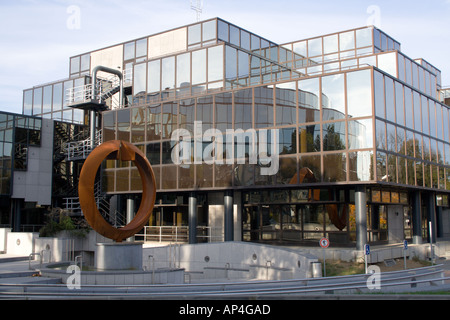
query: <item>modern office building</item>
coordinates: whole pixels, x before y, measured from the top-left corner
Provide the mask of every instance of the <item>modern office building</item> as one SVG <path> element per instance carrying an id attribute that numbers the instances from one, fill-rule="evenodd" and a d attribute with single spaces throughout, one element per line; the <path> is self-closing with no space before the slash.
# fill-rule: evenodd
<path id="1" fill-rule="evenodd" d="M 71 57 L 69 75 L 67 79 L 24 90 L 23 119 L 53 119 L 56 127 L 66 126 L 66 158 L 53 171 L 53 181 L 68 182 L 66 195 L 54 188 L 51 206 L 66 206 L 76 214 L 76 197 L 73 193 L 83 161 L 95 145 L 110 140 L 128 140 L 146 153 L 155 173 L 157 184 L 157 203 L 148 225 L 149 232 L 171 234 L 188 226 L 188 242 L 238 240 L 288 245 L 317 245 L 319 239 L 325 236 L 336 246 L 361 248 L 366 243 L 398 243 L 405 239 L 418 243 L 428 240 L 430 221 L 436 238 L 450 236 L 450 138 L 449 107 L 445 104 L 446 92 L 441 86 L 441 71 L 422 59 L 412 59 L 402 52 L 400 43 L 373 26 L 365 27 L 283 44 L 275 43 L 220 19 L 215 18 Z M 107 160 L 99 174 L 98 203 L 106 203 L 109 220 L 116 225 L 123 219 L 118 212 L 131 214 L 139 207 L 141 190 L 139 173 L 132 163 Z"/>

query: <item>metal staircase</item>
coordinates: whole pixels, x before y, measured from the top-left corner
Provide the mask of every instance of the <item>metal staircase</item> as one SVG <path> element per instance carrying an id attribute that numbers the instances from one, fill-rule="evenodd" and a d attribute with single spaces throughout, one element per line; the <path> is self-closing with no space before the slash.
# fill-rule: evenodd
<path id="1" fill-rule="evenodd" d="M 116 210 L 112 211 L 110 207 L 110 197 L 102 192 L 101 184 L 99 180 L 95 185 L 94 189 L 95 191 L 95 198 L 97 207 L 99 211 L 105 220 L 109 222 L 112 226 L 117 227 L 122 227 L 127 224 L 126 217 L 121 213 Z M 83 215 L 80 204 L 79 197 L 71 197 L 69 198 L 64 198 L 65 209 L 68 211 L 70 216 L 81 216 Z"/>

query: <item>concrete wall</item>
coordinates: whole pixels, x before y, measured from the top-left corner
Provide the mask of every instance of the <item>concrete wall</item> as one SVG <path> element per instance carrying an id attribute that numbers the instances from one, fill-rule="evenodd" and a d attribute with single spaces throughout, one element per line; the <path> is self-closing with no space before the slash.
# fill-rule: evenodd
<path id="1" fill-rule="evenodd" d="M 388 238 L 390 244 L 399 243 L 403 242 L 404 238 L 403 211 L 403 205 L 389 205 L 387 207 L 388 229 Z"/>
<path id="2" fill-rule="evenodd" d="M 143 260 L 144 266 L 149 269 L 158 268 L 184 268 L 191 276 L 205 279 L 218 278 L 253 279 L 266 279 L 275 280 L 299 278 L 308 278 L 312 276 L 311 269 L 311 264 L 318 261 L 316 257 L 294 250 L 272 246 L 240 242 L 226 242 L 220 243 L 158 247 L 144 247 Z"/>
<path id="3" fill-rule="evenodd" d="M 14 174 L 13 189 L 11 198 L 16 199 L 23 199 L 27 202 L 35 202 L 39 205 L 51 205 L 52 186 L 53 154 L 53 120 L 43 119 L 42 124 L 41 147 L 29 147 L 28 154 L 28 166 L 27 171 L 15 171 Z"/>
<path id="4" fill-rule="evenodd" d="M 25 257 L 30 255 L 30 254 L 35 252 L 35 241 L 39 235 L 38 233 L 23 233 L 7 232 L 6 248 L 7 246 L 6 253 L 8 254 Z"/>

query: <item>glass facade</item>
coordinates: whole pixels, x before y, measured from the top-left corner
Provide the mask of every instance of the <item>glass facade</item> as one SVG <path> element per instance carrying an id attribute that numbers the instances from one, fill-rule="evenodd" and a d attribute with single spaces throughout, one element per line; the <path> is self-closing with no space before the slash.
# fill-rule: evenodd
<path id="1" fill-rule="evenodd" d="M 1 168 L 0 173 L 0 196 L 10 196 L 12 191 L 12 173 L 15 171 L 27 171 L 28 150 L 30 146 L 40 147 L 41 143 L 41 138 L 42 120 L 38 118 L 0 112 L 0 164 Z"/>
<path id="2" fill-rule="evenodd" d="M 363 186 L 367 194 L 368 242 L 389 241 L 389 223 L 409 238 L 413 237 L 411 199 L 415 191 L 436 195 L 447 207 L 450 187 L 450 110 L 450 90 L 441 90 L 441 71 L 423 59 L 411 59 L 401 51 L 401 44 L 375 27 L 365 27 L 282 44 L 277 44 L 223 20 L 216 18 L 141 38 L 70 58 L 69 79 L 24 90 L 23 114 L 87 125 L 89 118 L 86 111 L 74 108 L 67 90 L 76 95 L 78 88 L 91 83 L 92 70 L 99 64 L 123 72 L 125 104 L 115 108 L 111 97 L 99 118 L 104 141 L 119 139 L 133 143 L 147 155 L 156 176 L 158 196 L 177 208 L 170 222 L 187 221 L 186 195 L 194 192 L 208 204 L 208 197 L 226 190 L 239 193 L 243 241 L 260 241 L 309 242 L 328 236 L 335 242 L 345 244 L 356 241 L 356 218 L 355 185 Z M 139 194 L 142 187 L 138 172 L 132 163 L 107 160 L 102 175 L 103 192 L 110 194 Z M 393 206 L 402 207 L 402 228 L 392 215 Z M 164 210 L 158 207 L 150 222 L 161 221 Z M 207 209 L 203 208 L 200 221 L 208 225 Z M 424 214 L 422 222 L 431 218 Z"/>

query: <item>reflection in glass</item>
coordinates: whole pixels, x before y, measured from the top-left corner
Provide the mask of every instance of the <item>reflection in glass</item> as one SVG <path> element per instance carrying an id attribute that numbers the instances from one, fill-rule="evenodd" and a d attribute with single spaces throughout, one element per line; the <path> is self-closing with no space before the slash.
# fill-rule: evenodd
<path id="1" fill-rule="evenodd" d="M 208 49 L 208 82 L 219 81 L 223 81 L 224 76 L 223 65 L 223 46 L 216 46 L 218 47 L 213 47 Z"/>
<path id="2" fill-rule="evenodd" d="M 385 109 L 384 88 L 384 76 L 380 73 L 376 71 L 374 71 L 374 82 L 375 104 L 375 112 L 376 116 L 385 119 Z"/>
<path id="3" fill-rule="evenodd" d="M 162 73 L 161 77 L 162 85 L 162 90 L 164 90 L 171 89 L 175 87 L 175 57 L 167 57 L 169 58 L 162 59 Z"/>
<path id="4" fill-rule="evenodd" d="M 300 179 L 299 183 L 314 183 L 322 181 L 321 166 L 321 159 L 320 155 L 309 156 L 303 155 L 299 157 L 299 161 Z M 305 172 L 308 174 L 303 175 Z"/>
<path id="5" fill-rule="evenodd" d="M 204 83 L 206 82 L 206 49 L 196 51 L 192 53 L 192 84 L 194 85 Z"/>
<path id="6" fill-rule="evenodd" d="M 347 166 L 346 163 L 346 154 L 328 154 L 323 156 L 324 174 L 324 182 L 333 182 L 346 181 Z"/>
<path id="7" fill-rule="evenodd" d="M 413 115 L 414 113 L 413 109 L 412 96 L 412 92 L 410 88 L 406 87 L 404 87 L 404 97 L 405 111 L 405 115 L 406 127 L 409 128 L 413 129 L 414 127 L 414 119 Z"/>
<path id="8" fill-rule="evenodd" d="M 203 25 L 203 39 L 204 43 L 206 41 L 212 40 L 216 38 L 216 20 L 211 20 L 213 21 L 204 22 Z"/>
<path id="9" fill-rule="evenodd" d="M 385 89 L 386 109 L 386 120 L 390 121 L 395 122 L 396 112 L 395 105 L 394 84 L 394 80 L 389 77 L 385 77 Z"/>
<path id="10" fill-rule="evenodd" d="M 236 49 L 226 46 L 226 80 L 229 81 L 236 79 L 237 75 L 237 53 Z"/>
<path id="11" fill-rule="evenodd" d="M 136 57 L 142 57 L 147 56 L 147 38 L 139 40 L 136 43 Z"/>
<path id="12" fill-rule="evenodd" d="M 224 41 L 227 42 L 229 41 L 229 25 L 226 23 L 220 20 L 218 20 L 218 37 L 219 39 Z"/>
<path id="13" fill-rule="evenodd" d="M 333 53 L 338 51 L 338 35 L 331 35 L 323 38 L 323 43 L 324 47 L 323 50 L 324 54 L 326 54 Z"/>
<path id="14" fill-rule="evenodd" d="M 349 149 L 356 149 L 373 148 L 373 130 L 372 119 L 365 119 L 363 120 L 349 121 L 348 124 Z"/>
<path id="15" fill-rule="evenodd" d="M 42 87 L 34 89 L 33 106 L 33 115 L 43 114 L 42 113 Z"/>
<path id="16" fill-rule="evenodd" d="M 158 140 L 161 138 L 161 105 L 157 104 L 159 105 L 150 105 L 148 108 L 147 113 L 147 117 L 148 117 L 146 122 L 147 124 L 147 141 L 151 141 Z"/>
<path id="17" fill-rule="evenodd" d="M 354 31 L 350 31 L 350 32 L 341 33 L 339 36 L 339 43 L 340 51 L 343 51 L 353 49 L 355 48 L 355 35 Z"/>
<path id="18" fill-rule="evenodd" d="M 345 93 L 344 74 L 336 74 L 338 75 L 327 76 L 322 78 L 322 97 L 323 117 L 323 121 L 332 120 L 343 119 L 345 116 Z"/>
<path id="19" fill-rule="evenodd" d="M 235 116 L 234 120 L 235 124 L 235 129 L 243 129 L 244 131 L 253 127 L 252 122 L 253 115 L 252 106 L 252 89 L 247 89 L 238 91 L 234 94 L 235 104 Z"/>
<path id="20" fill-rule="evenodd" d="M 373 168 L 372 164 L 373 162 L 373 153 L 370 151 L 365 151 L 363 152 L 359 152 L 349 153 L 349 169 L 350 181 L 368 181 L 372 180 L 372 176 Z"/>
<path id="21" fill-rule="evenodd" d="M 273 111 L 273 89 L 265 87 L 259 87 L 255 89 L 255 128 L 265 128 L 274 126 Z"/>
<path id="22" fill-rule="evenodd" d="M 160 81 L 161 75 L 160 64 L 160 60 L 156 60 L 154 61 L 150 61 L 148 64 L 148 93 L 158 92 L 161 90 L 161 86 Z"/>
<path id="23" fill-rule="evenodd" d="M 405 124 L 405 111 L 403 105 L 403 86 L 400 82 L 395 82 L 395 108 L 396 112 L 397 124 L 404 126 Z"/>
<path id="24" fill-rule="evenodd" d="M 196 44 L 201 42 L 201 24 L 195 24 L 197 25 L 189 26 L 188 29 L 188 45 Z"/>
<path id="25" fill-rule="evenodd" d="M 134 73 L 134 83 L 133 87 L 135 96 L 139 94 L 144 94 L 146 91 L 146 64 L 144 63 L 142 64 L 135 65 L 133 75 Z"/>
<path id="26" fill-rule="evenodd" d="M 23 113 L 26 115 L 30 115 L 32 114 L 33 98 L 33 90 L 29 90 L 24 92 L 24 109 Z"/>
<path id="27" fill-rule="evenodd" d="M 322 38 L 318 38 L 314 39 L 308 40 L 308 55 L 309 57 L 313 57 L 317 56 L 322 55 Z"/>
<path id="28" fill-rule="evenodd" d="M 372 45 L 372 33 L 373 29 L 371 28 L 366 28 L 362 29 L 356 30 L 356 44 L 357 48 L 360 48 L 370 46 Z"/>
<path id="29" fill-rule="evenodd" d="M 320 94 L 319 85 L 319 78 L 311 78 L 313 79 L 303 80 L 298 82 L 298 91 L 299 113 L 299 123 L 315 122 L 320 121 L 320 111 L 319 98 Z"/>
<path id="30" fill-rule="evenodd" d="M 320 138 L 320 125 L 316 125 L 306 126 L 299 126 L 299 148 L 300 148 L 299 152 L 301 153 L 320 152 L 321 148 L 320 147 L 321 143 Z"/>
<path id="31" fill-rule="evenodd" d="M 124 46 L 124 61 L 134 59 L 135 57 L 135 42 L 133 41 L 134 42 L 126 43 Z"/>
<path id="32" fill-rule="evenodd" d="M 58 83 L 54 85 L 53 90 L 53 111 L 60 111 L 62 107 L 63 92 L 62 91 L 63 87 L 62 83 Z"/>
<path id="33" fill-rule="evenodd" d="M 80 72 L 80 56 L 71 58 L 70 63 L 70 69 L 71 74 L 72 74 Z"/>
<path id="34" fill-rule="evenodd" d="M 347 73 L 347 83 L 348 113 L 349 117 L 359 117 L 368 116 L 372 115 L 372 100 L 371 77 L 371 70 L 364 70 L 360 71 Z"/>
<path id="35" fill-rule="evenodd" d="M 346 131 L 346 122 L 337 122 L 333 123 L 323 124 L 323 151 L 327 151 L 342 150 L 346 149 L 345 135 Z"/>
<path id="36" fill-rule="evenodd" d="M 190 60 L 190 55 L 191 54 L 187 53 L 186 54 L 182 54 L 177 56 L 177 88 L 188 87 L 189 87 L 191 80 L 190 70 L 191 65 Z"/>
<path id="37" fill-rule="evenodd" d="M 276 125 L 295 125 L 297 116 L 296 109 L 297 102 L 296 97 L 296 82 L 287 83 L 276 85 Z"/>

